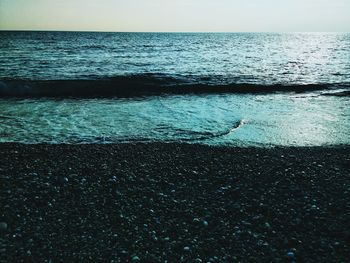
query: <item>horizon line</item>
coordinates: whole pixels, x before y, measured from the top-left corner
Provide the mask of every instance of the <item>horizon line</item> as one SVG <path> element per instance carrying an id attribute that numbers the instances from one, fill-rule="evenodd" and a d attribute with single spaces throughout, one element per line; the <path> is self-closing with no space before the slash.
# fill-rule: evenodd
<path id="1" fill-rule="evenodd" d="M 0 29 L 0 32 L 75 32 L 98 33 L 350 33 L 350 31 L 123 31 L 101 30 L 71 30 L 49 29 Z"/>

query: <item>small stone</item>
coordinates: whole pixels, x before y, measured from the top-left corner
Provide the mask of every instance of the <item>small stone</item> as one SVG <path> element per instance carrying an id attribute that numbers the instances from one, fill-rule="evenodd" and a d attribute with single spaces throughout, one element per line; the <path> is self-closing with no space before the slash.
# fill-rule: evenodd
<path id="1" fill-rule="evenodd" d="M 292 258 L 294 258 L 295 257 L 295 253 L 291 251 L 287 252 L 287 257 Z"/>
<path id="2" fill-rule="evenodd" d="M 140 262 L 140 258 L 139 257 L 135 255 L 135 256 L 132 257 L 131 262 Z"/>
<path id="3" fill-rule="evenodd" d="M 212 256 L 214 257 L 209 258 L 209 262 L 217 262 L 218 261 L 218 257 L 216 256 Z"/>
<path id="4" fill-rule="evenodd" d="M 204 227 L 207 227 L 208 226 L 208 222 L 205 220 L 203 220 L 202 223 Z"/>
<path id="5" fill-rule="evenodd" d="M 0 222 L 0 230 L 4 231 L 7 230 L 8 225 L 7 224 L 6 222 Z"/>
<path id="6" fill-rule="evenodd" d="M 271 227 L 271 225 L 267 222 L 266 221 L 265 226 L 266 228 L 270 229 Z"/>
<path id="7" fill-rule="evenodd" d="M 63 180 L 64 183 L 68 183 L 69 179 L 66 177 L 64 177 Z"/>
<path id="8" fill-rule="evenodd" d="M 194 218 L 193 221 L 195 223 L 197 223 L 201 221 L 197 218 Z"/>
<path id="9" fill-rule="evenodd" d="M 191 249 L 187 246 L 185 246 L 184 249 L 184 251 L 189 252 L 190 250 Z"/>
<path id="10" fill-rule="evenodd" d="M 316 205 L 312 205 L 311 208 L 311 210 L 318 210 L 319 209 Z"/>

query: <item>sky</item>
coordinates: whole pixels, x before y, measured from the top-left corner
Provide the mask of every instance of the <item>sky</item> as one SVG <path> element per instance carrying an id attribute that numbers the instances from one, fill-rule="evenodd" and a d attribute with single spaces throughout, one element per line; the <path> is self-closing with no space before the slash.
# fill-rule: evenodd
<path id="1" fill-rule="evenodd" d="M 0 30 L 48 30 L 91 31 L 164 32 L 307 32 L 350 32 L 350 0 L 204 0 L 0 0 Z"/>

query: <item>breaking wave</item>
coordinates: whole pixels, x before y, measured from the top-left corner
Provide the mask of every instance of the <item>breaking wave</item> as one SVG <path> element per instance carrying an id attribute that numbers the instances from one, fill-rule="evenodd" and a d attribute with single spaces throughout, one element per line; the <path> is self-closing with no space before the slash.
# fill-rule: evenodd
<path id="1" fill-rule="evenodd" d="M 228 79 L 221 80 L 217 78 L 189 77 L 185 77 L 151 74 L 142 74 L 138 75 L 128 75 L 104 78 L 68 80 L 22 80 L 8 79 L 0 81 L 0 97 L 89 97 L 93 98 L 98 97 L 127 97 L 153 95 L 168 94 L 209 93 L 259 93 L 282 92 L 303 92 L 319 90 L 350 89 L 350 84 L 292 84 L 259 84 L 232 82 Z"/>

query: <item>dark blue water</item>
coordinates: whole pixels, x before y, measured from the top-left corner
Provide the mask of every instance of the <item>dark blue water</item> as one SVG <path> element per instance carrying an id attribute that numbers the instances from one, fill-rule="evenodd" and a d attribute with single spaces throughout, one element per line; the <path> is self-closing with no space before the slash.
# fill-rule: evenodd
<path id="1" fill-rule="evenodd" d="M 169 33 L 122 33 L 48 32 L 0 32 L 0 78 L 42 80 L 55 79 L 90 79 L 116 76 L 153 74 L 177 78 L 181 81 L 189 81 L 215 84 L 224 83 L 283 84 L 291 85 L 300 84 L 321 84 L 350 83 L 350 34 L 340 33 L 315 33 L 283 34 L 251 33 L 183 34 Z"/>
<path id="2" fill-rule="evenodd" d="M 245 145 L 313 145 L 346 144 L 350 142 L 349 92 L 350 86 L 350 33 L 306 33 L 284 34 L 250 33 L 211 34 L 207 33 L 184 34 L 152 33 L 22 32 L 0 32 L 0 124 L 0 141 L 66 143 L 138 141 L 182 141 L 212 144 Z"/>

